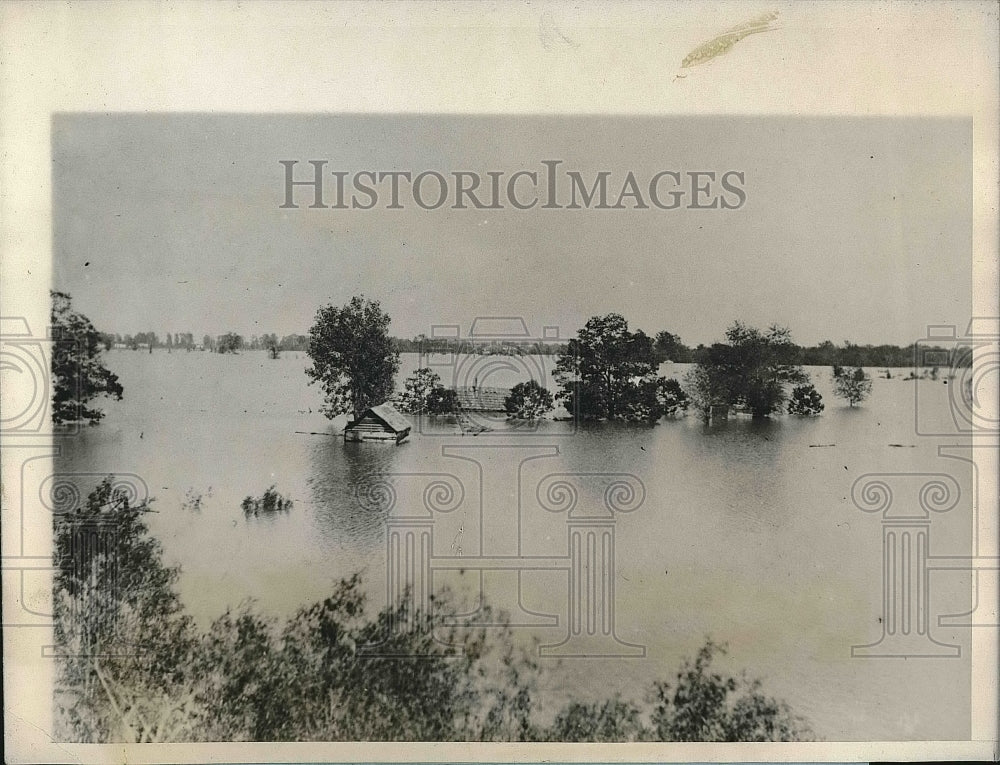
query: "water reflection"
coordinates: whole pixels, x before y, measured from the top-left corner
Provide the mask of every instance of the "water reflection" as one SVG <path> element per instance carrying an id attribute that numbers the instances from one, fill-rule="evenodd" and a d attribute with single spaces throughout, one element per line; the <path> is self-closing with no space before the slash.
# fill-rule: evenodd
<path id="1" fill-rule="evenodd" d="M 338 435 L 327 438 L 317 438 L 310 448 L 308 483 L 320 530 L 332 543 L 358 545 L 367 549 L 381 543 L 384 538 L 384 526 L 389 508 L 361 502 L 357 490 L 372 481 L 373 477 L 389 475 L 399 471 L 399 466 L 411 444 L 396 446 L 377 443 L 346 442 Z"/>

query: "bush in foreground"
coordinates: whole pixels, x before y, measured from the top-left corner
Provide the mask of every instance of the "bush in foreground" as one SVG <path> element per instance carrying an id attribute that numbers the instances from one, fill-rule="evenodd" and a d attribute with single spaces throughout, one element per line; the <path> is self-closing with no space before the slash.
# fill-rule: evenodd
<path id="1" fill-rule="evenodd" d="M 206 630 L 197 629 L 175 592 L 179 569 L 163 565 L 161 544 L 149 535 L 144 517 L 149 505 L 134 504 L 107 479 L 91 493 L 85 505 L 56 519 L 55 636 L 60 647 L 54 708 L 61 739 L 85 742 L 410 740 L 487 741 L 791 740 L 809 737 L 808 727 L 781 701 L 763 695 L 760 684 L 713 670 L 712 659 L 724 649 L 709 641 L 677 674 L 675 681 L 653 683 L 644 704 L 616 697 L 589 703 L 574 702 L 556 711 L 550 723 L 537 696 L 541 671 L 529 653 L 516 649 L 512 630 L 448 624 L 441 616 L 455 611 L 446 598 L 435 602 L 435 614 L 411 611 L 404 605 L 368 614 L 357 575 L 336 585 L 324 601 L 300 608 L 291 618 L 279 622 L 256 613 L 251 602 L 221 616 Z M 79 546 L 79 534 L 110 524 L 116 528 L 113 545 Z"/>

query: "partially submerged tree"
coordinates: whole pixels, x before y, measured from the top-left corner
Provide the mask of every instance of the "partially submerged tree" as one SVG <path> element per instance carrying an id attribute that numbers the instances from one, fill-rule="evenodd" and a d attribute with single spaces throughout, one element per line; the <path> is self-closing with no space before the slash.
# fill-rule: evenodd
<path id="1" fill-rule="evenodd" d="M 613 313 L 592 317 L 574 338 L 569 340 L 566 353 L 558 358 L 554 376 L 563 388 L 556 398 L 563 400 L 568 411 L 579 419 L 653 419 L 656 402 L 655 387 L 659 380 L 656 374 L 659 362 L 654 352 L 652 339 L 641 331 L 631 332 L 625 319 L 620 314 Z"/>
<path id="2" fill-rule="evenodd" d="M 293 504 L 291 499 L 282 495 L 276 490 L 276 486 L 272 484 L 260 497 L 246 496 L 241 504 L 241 508 L 247 518 L 253 517 L 268 516 L 280 513 L 288 513 Z"/>
<path id="3" fill-rule="evenodd" d="M 866 399 L 870 394 L 872 387 L 872 381 L 862 367 L 841 369 L 839 374 L 834 373 L 834 389 L 836 395 L 847 400 L 852 407 Z"/>
<path id="4" fill-rule="evenodd" d="M 456 390 L 439 385 L 434 388 L 427 397 L 427 413 L 435 415 L 447 415 L 456 413 L 459 409 L 459 400 Z"/>
<path id="5" fill-rule="evenodd" d="M 261 338 L 261 345 L 263 349 L 267 351 L 270 359 L 275 360 L 279 358 L 281 349 L 279 340 L 276 334 L 271 333 L 269 334 L 264 334 Z"/>
<path id="6" fill-rule="evenodd" d="M 629 422 L 645 422 L 653 425 L 664 415 L 665 411 L 661 397 L 662 387 L 665 382 L 662 378 L 651 375 L 633 381 L 629 386 L 624 388 L 619 407 L 619 419 Z"/>
<path id="7" fill-rule="evenodd" d="M 797 362 L 798 348 L 792 343 L 789 329 L 774 325 L 765 331 L 735 321 L 726 332 L 727 343 L 716 343 L 706 350 L 699 361 L 699 367 L 708 378 L 707 389 L 724 399 L 723 403 L 745 409 L 755 418 L 765 418 L 782 408 L 787 396 L 786 387 L 790 384 L 802 384 L 808 382 L 808 376 Z"/>
<path id="8" fill-rule="evenodd" d="M 344 307 L 328 305 L 319 309 L 310 330 L 308 353 L 313 363 L 306 371 L 311 380 L 322 385 L 325 401 L 323 412 L 330 419 L 342 414 L 352 414 L 357 420 L 368 407 L 384 403 L 392 394 L 395 375 L 399 367 L 399 355 L 394 349 L 388 333 L 390 319 L 378 302 L 356 296 Z"/>
<path id="9" fill-rule="evenodd" d="M 824 408 L 821 395 L 811 383 L 796 386 L 793 390 L 789 400 L 787 410 L 789 414 L 803 415 L 807 416 L 820 414 Z"/>
<path id="10" fill-rule="evenodd" d="M 429 402 L 439 388 L 442 388 L 440 376 L 427 366 L 418 369 L 404 381 L 404 389 L 399 399 L 399 407 L 401 411 L 412 414 L 419 414 L 429 412 Z"/>
<path id="11" fill-rule="evenodd" d="M 216 347 L 217 352 L 221 354 L 230 353 L 236 353 L 244 347 L 244 338 L 239 334 L 232 332 L 228 332 L 220 337 L 217 342 Z"/>
<path id="12" fill-rule="evenodd" d="M 510 394 L 506 397 L 504 405 L 508 418 L 513 419 L 533 420 L 542 417 L 554 408 L 554 402 L 552 394 L 543 386 L 533 379 L 518 383 L 511 389 Z"/>
<path id="13" fill-rule="evenodd" d="M 673 378 L 660 381 L 657 392 L 657 395 L 664 414 L 668 416 L 672 416 L 687 410 L 690 404 L 690 398 L 683 389 L 679 381 Z"/>
<path id="14" fill-rule="evenodd" d="M 102 354 L 102 338 L 88 318 L 72 309 L 70 295 L 51 290 L 52 307 L 51 316 L 53 342 L 51 369 L 54 386 L 52 416 L 53 424 L 80 421 L 98 422 L 105 414 L 100 410 L 86 405 L 97 396 L 104 395 L 122 400 L 123 388 L 116 375 L 104 366 Z"/>
<path id="15" fill-rule="evenodd" d="M 706 421 L 712 406 L 728 406 L 730 401 L 729 387 L 720 375 L 713 374 L 709 367 L 699 364 L 686 373 L 683 382 L 683 389 L 690 401 L 701 414 Z"/>

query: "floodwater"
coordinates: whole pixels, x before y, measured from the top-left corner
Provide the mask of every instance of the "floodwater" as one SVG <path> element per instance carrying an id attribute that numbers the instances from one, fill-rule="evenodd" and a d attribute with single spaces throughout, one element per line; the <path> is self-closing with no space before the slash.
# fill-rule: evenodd
<path id="1" fill-rule="evenodd" d="M 345 444 L 339 436 L 345 419 L 325 420 L 318 388 L 307 385 L 305 353 L 287 353 L 272 361 L 262 351 L 223 356 L 209 353 L 112 351 L 105 356 L 126 390 L 123 402 L 103 402 L 106 420 L 60 442 L 59 472 L 138 475 L 155 499 L 149 525 L 164 545 L 167 562 L 182 566 L 181 596 L 201 624 L 252 597 L 260 610 L 279 617 L 327 595 L 332 582 L 360 571 L 376 609 L 386 601 L 388 507 L 371 482 L 382 476 L 395 494 L 393 517 L 432 508 L 434 556 L 468 559 L 468 568 L 435 572 L 433 584 L 471 593 L 479 588 L 476 557 L 531 556 L 533 571 L 491 571 L 484 578 L 486 597 L 543 644 L 558 645 L 568 634 L 571 572 L 557 564 L 569 555 L 569 524 L 583 515 L 599 515 L 611 481 L 628 485 L 613 500 L 626 512 L 614 513 L 614 640 L 589 657 L 542 658 L 548 699 L 599 698 L 614 693 L 640 700 L 651 679 L 667 678 L 710 637 L 730 646 L 722 666 L 763 678 L 766 692 L 785 698 L 823 740 L 965 739 L 970 734 L 969 630 L 937 625 L 937 616 L 971 608 L 971 579 L 960 571 L 930 574 L 930 630 L 937 641 L 961 646 L 961 658 L 851 658 L 851 646 L 876 642 L 882 633 L 882 518 L 852 504 L 851 485 L 864 473 L 944 472 L 957 479 L 963 498 L 952 511 L 932 517 L 930 551 L 939 555 L 969 555 L 971 548 L 971 471 L 967 463 L 938 456 L 937 445 L 958 440 L 917 437 L 914 426 L 914 385 L 920 385 L 920 404 L 947 414 L 948 390 L 943 381 L 875 380 L 871 399 L 855 409 L 833 397 L 829 369 L 808 369 L 827 406 L 822 416 L 755 422 L 739 417 L 708 428 L 692 416 L 648 426 L 544 421 L 529 431 L 509 431 L 501 422 L 475 438 L 448 422 L 418 422 L 403 445 Z M 507 387 L 525 377 L 550 375 L 554 357 L 436 357 L 436 368 L 447 384 Z M 295 503 L 287 515 L 247 520 L 239 502 L 272 486 Z M 610 658 L 614 646 L 644 646 L 643 657 Z M 399 380 L 426 361 L 404 353 Z M 577 509 L 570 513 L 560 480 L 575 487 Z M 681 378 L 686 367 L 666 364 L 660 372 Z"/>

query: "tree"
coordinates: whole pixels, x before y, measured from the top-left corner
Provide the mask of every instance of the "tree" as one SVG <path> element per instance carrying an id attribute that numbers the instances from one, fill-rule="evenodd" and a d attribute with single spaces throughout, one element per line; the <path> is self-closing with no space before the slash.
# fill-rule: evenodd
<path id="1" fill-rule="evenodd" d="M 849 340 L 844 340 L 843 349 L 839 355 L 839 363 L 846 366 L 852 366 L 856 367 L 862 364 L 863 349 Z"/>
<path id="2" fill-rule="evenodd" d="M 137 346 L 141 344 L 146 345 L 151 354 L 154 347 L 158 347 L 160 343 L 157 334 L 153 331 L 149 331 L 147 332 L 140 332 L 136 334 L 134 340 Z"/>
<path id="3" fill-rule="evenodd" d="M 179 569 L 164 566 L 162 545 L 150 534 L 146 519 L 149 503 L 136 503 L 108 477 L 88 496 L 86 503 L 56 517 L 54 606 L 57 661 L 55 709 L 59 739 L 92 743 L 182 741 L 589 741 L 783 741 L 808 737 L 809 729 L 782 701 L 764 695 L 760 681 L 731 677 L 712 668 L 713 657 L 726 651 L 710 641 L 679 669 L 674 683 L 654 682 L 643 705 L 614 696 L 587 702 L 573 701 L 556 711 L 552 725 L 541 727 L 536 696 L 541 671 L 526 647 L 516 648 L 511 626 L 486 605 L 467 620 L 453 619 L 459 605 L 446 594 L 436 594 L 431 611 L 415 609 L 409 596 L 373 614 L 365 611 L 365 589 L 357 575 L 334 585 L 324 600 L 304 606 L 284 620 L 260 616 L 251 602 L 226 612 L 202 630 L 185 612 L 177 590 Z"/>
<path id="4" fill-rule="evenodd" d="M 824 340 L 819 345 L 803 349 L 802 358 L 802 362 L 807 365 L 822 366 L 828 366 L 834 364 L 838 357 L 839 351 L 836 345 L 831 340 Z"/>
<path id="5" fill-rule="evenodd" d="M 809 738 L 810 732 L 804 721 L 794 715 L 784 702 L 762 695 L 760 681 L 734 677 L 712 670 L 712 664 L 716 655 L 724 655 L 727 649 L 709 640 L 698 652 L 694 661 L 686 660 L 678 673 L 674 685 L 660 681 L 653 685 L 654 707 L 651 716 L 654 739 L 664 741 L 789 741 Z"/>
<path id="6" fill-rule="evenodd" d="M 283 336 L 279 344 L 280 351 L 304 351 L 308 349 L 309 338 L 304 335 L 293 334 L 294 335 Z"/>
<path id="7" fill-rule="evenodd" d="M 691 361 L 692 357 L 692 352 L 690 348 L 682 343 L 680 337 L 667 331 L 662 331 L 657 334 L 654 345 L 657 358 L 660 362 L 667 361 L 678 363 L 686 363 Z"/>
<path id="8" fill-rule="evenodd" d="M 554 406 L 553 396 L 548 390 L 533 379 L 523 382 L 517 383 L 506 398 L 504 405 L 508 418 L 530 420 L 538 419 L 552 410 Z"/>
<path id="9" fill-rule="evenodd" d="M 690 403 L 690 398 L 684 390 L 679 382 L 674 378 L 663 380 L 659 383 L 657 393 L 658 399 L 665 415 L 672 416 L 676 414 L 680 411 L 686 411 Z"/>
<path id="10" fill-rule="evenodd" d="M 233 332 L 229 332 L 219 337 L 216 346 L 217 352 L 221 354 L 232 353 L 237 353 L 244 345 L 244 338 L 238 334 Z"/>
<path id="11" fill-rule="evenodd" d="M 261 346 L 267 351 L 270 359 L 275 360 L 280 357 L 280 344 L 276 334 L 272 333 L 268 334 L 264 334 L 260 339 Z"/>
<path id="12" fill-rule="evenodd" d="M 180 569 L 163 566 L 161 544 L 150 535 L 145 520 L 148 504 L 130 502 L 128 493 L 116 487 L 109 476 L 90 493 L 85 505 L 56 517 L 54 604 L 55 636 L 61 650 L 56 679 L 58 724 L 72 740 L 97 742 L 118 741 L 132 742 L 181 740 L 193 734 L 198 720 L 195 710 L 195 675 L 190 672 L 197 640 L 192 621 L 184 612 L 175 588 Z"/>
<path id="13" fill-rule="evenodd" d="M 51 367 L 54 388 L 52 416 L 54 424 L 81 421 L 96 423 L 105 416 L 103 411 L 86 405 L 100 394 L 122 400 L 123 388 L 116 375 L 103 365 L 101 335 L 86 316 L 72 310 L 71 297 L 66 293 L 51 291 L 52 304 L 51 317 L 53 340 Z"/>
<path id="14" fill-rule="evenodd" d="M 427 366 L 416 370 L 404 383 L 404 390 L 399 400 L 399 404 L 402 411 L 413 414 L 421 414 L 429 411 L 429 401 L 432 396 L 440 396 L 435 391 L 442 387 L 439 375 Z"/>
<path id="15" fill-rule="evenodd" d="M 806 415 L 818 415 L 824 408 L 822 401 L 822 397 L 812 384 L 803 384 L 793 388 L 792 394 L 789 401 L 787 410 L 789 414 Z"/>
<path id="16" fill-rule="evenodd" d="M 708 349 L 699 365 L 710 380 L 707 387 L 715 394 L 723 396 L 726 404 L 746 409 L 756 418 L 765 418 L 781 408 L 786 398 L 786 385 L 791 384 L 804 384 L 809 378 L 797 363 L 798 347 L 792 344 L 789 329 L 774 325 L 765 332 L 737 321 L 728 328 L 726 335 L 728 343 L 715 343 Z"/>
<path id="17" fill-rule="evenodd" d="M 720 375 L 713 374 L 708 366 L 700 363 L 686 373 L 683 383 L 683 389 L 690 401 L 707 421 L 712 406 L 722 405 L 729 406 L 729 390 L 727 385 Z"/>
<path id="18" fill-rule="evenodd" d="M 557 742 L 624 742 L 640 740 L 644 733 L 639 709 L 636 705 L 616 697 L 602 702 L 588 703 L 570 702 L 556 717 L 546 736 L 547 740 Z"/>
<path id="19" fill-rule="evenodd" d="M 459 404 L 457 392 L 453 389 L 439 385 L 434 387 L 427 398 L 427 413 L 435 415 L 442 415 L 453 414 L 459 410 Z"/>
<path id="20" fill-rule="evenodd" d="M 661 397 L 662 386 L 665 382 L 662 377 L 648 376 L 635 380 L 623 390 L 619 408 L 619 419 L 629 422 L 645 422 L 653 425 L 662 417 L 665 412 Z"/>
<path id="21" fill-rule="evenodd" d="M 395 375 L 399 367 L 399 356 L 393 347 L 388 332 L 390 317 L 382 311 L 379 301 L 370 301 L 356 295 L 344 308 L 328 305 L 318 310 L 310 334 L 308 353 L 313 363 L 306 371 L 311 380 L 321 385 L 325 396 L 324 414 L 331 419 L 341 414 L 353 413 L 355 419 L 359 418 L 368 407 L 382 403 L 392 394 Z"/>
<path id="22" fill-rule="evenodd" d="M 554 376 L 563 388 L 556 398 L 564 400 L 569 411 L 581 419 L 629 419 L 634 415 L 637 405 L 649 402 L 648 387 L 643 389 L 643 384 L 657 381 L 656 373 L 658 362 L 654 353 L 652 340 L 641 331 L 630 332 L 625 318 L 618 314 L 613 313 L 592 317 L 573 339 L 568 342 L 566 353 L 558 357 Z"/>
<path id="23" fill-rule="evenodd" d="M 852 407 L 866 399 L 872 390 L 872 381 L 862 367 L 841 369 L 839 374 L 834 373 L 834 389 L 836 395 L 847 400 Z"/>

